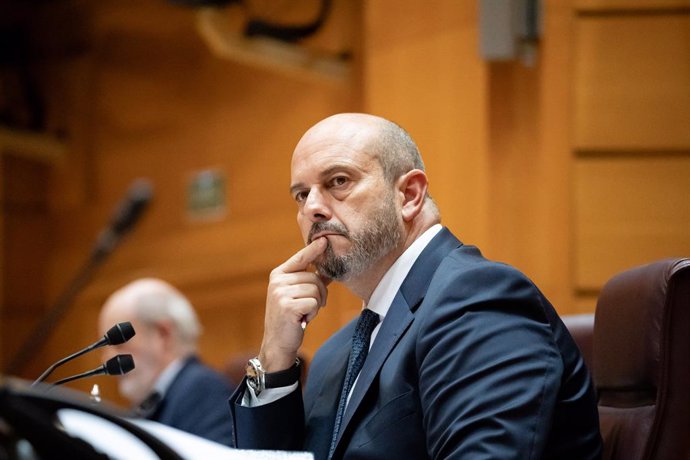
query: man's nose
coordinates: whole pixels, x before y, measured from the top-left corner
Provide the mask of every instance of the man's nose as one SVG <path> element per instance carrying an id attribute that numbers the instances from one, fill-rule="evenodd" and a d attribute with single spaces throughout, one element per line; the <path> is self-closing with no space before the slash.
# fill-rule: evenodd
<path id="1" fill-rule="evenodd" d="M 326 221 L 330 219 L 332 215 L 328 202 L 328 198 L 316 186 L 310 190 L 305 202 L 303 209 L 303 213 L 311 220 L 315 222 L 318 221 Z"/>

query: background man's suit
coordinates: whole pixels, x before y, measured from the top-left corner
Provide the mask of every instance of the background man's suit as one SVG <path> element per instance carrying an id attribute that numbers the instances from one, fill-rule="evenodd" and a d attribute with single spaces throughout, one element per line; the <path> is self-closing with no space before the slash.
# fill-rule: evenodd
<path id="1" fill-rule="evenodd" d="M 195 356 L 186 360 L 183 366 L 171 384 L 162 400 L 147 418 L 225 445 L 230 447 L 232 436 L 232 424 L 227 405 L 227 401 L 232 392 L 232 388 L 224 377 L 199 361 Z"/>
<path id="2" fill-rule="evenodd" d="M 484 259 L 475 247 L 465 246 L 444 228 L 421 253 L 393 301 L 359 376 L 343 420 L 334 458 L 393 458 L 530 459 L 545 458 L 581 460 L 600 457 L 601 447 L 594 391 L 579 351 L 549 302 L 525 276 L 513 268 Z M 311 365 L 303 398 L 299 390 L 269 405 L 250 408 L 240 406 L 246 386 L 243 382 L 231 399 L 237 448 L 310 450 L 318 460 L 327 458 L 336 408 L 346 366 L 355 322 L 351 322 L 329 339 L 317 352 Z"/>

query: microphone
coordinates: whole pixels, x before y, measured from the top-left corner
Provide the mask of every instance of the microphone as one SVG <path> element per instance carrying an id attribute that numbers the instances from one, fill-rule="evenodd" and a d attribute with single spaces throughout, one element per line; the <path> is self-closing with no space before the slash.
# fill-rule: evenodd
<path id="1" fill-rule="evenodd" d="M 141 216 L 151 200 L 152 196 L 152 188 L 148 180 L 142 179 L 138 179 L 132 183 L 125 197 L 117 207 L 108 226 L 102 231 L 98 237 L 91 254 L 91 260 L 99 260 L 111 252 L 123 236 L 132 229 Z"/>
<path id="2" fill-rule="evenodd" d="M 132 338 L 135 334 L 135 330 L 130 322 L 123 322 L 111 327 L 101 339 L 94 343 L 56 362 L 43 372 L 40 377 L 33 382 L 31 386 L 34 386 L 39 383 L 44 381 L 56 368 L 86 353 L 98 348 L 108 345 L 118 345 L 126 342 Z"/>
<path id="3" fill-rule="evenodd" d="M 129 372 L 135 368 L 134 360 L 131 354 L 119 354 L 107 361 L 102 365 L 90 371 L 75 375 L 57 381 L 52 385 L 61 385 L 75 380 L 103 374 L 110 375 L 122 375 Z"/>

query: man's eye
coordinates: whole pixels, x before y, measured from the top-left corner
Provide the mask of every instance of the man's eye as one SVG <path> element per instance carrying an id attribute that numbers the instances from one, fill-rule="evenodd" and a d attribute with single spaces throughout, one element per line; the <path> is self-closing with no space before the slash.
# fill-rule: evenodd
<path id="1" fill-rule="evenodd" d="M 294 200 L 299 203 L 300 203 L 306 200 L 308 193 L 304 191 L 300 191 L 302 192 L 297 192 L 294 197 Z"/>
<path id="2" fill-rule="evenodd" d="M 331 181 L 331 185 L 334 186 L 341 186 L 347 183 L 348 181 L 347 177 L 341 176 L 336 176 L 338 177 L 334 177 Z"/>

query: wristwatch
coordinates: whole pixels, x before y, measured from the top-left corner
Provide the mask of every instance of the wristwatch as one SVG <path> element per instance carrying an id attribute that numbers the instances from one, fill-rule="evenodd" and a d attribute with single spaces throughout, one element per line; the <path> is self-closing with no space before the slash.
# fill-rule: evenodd
<path id="1" fill-rule="evenodd" d="M 248 360 L 246 371 L 246 378 L 248 386 L 252 388 L 254 392 L 257 396 L 265 389 L 284 387 L 291 385 L 298 381 L 300 376 L 300 361 L 297 357 L 294 365 L 287 369 L 282 371 L 270 373 L 266 373 L 257 357 Z"/>

